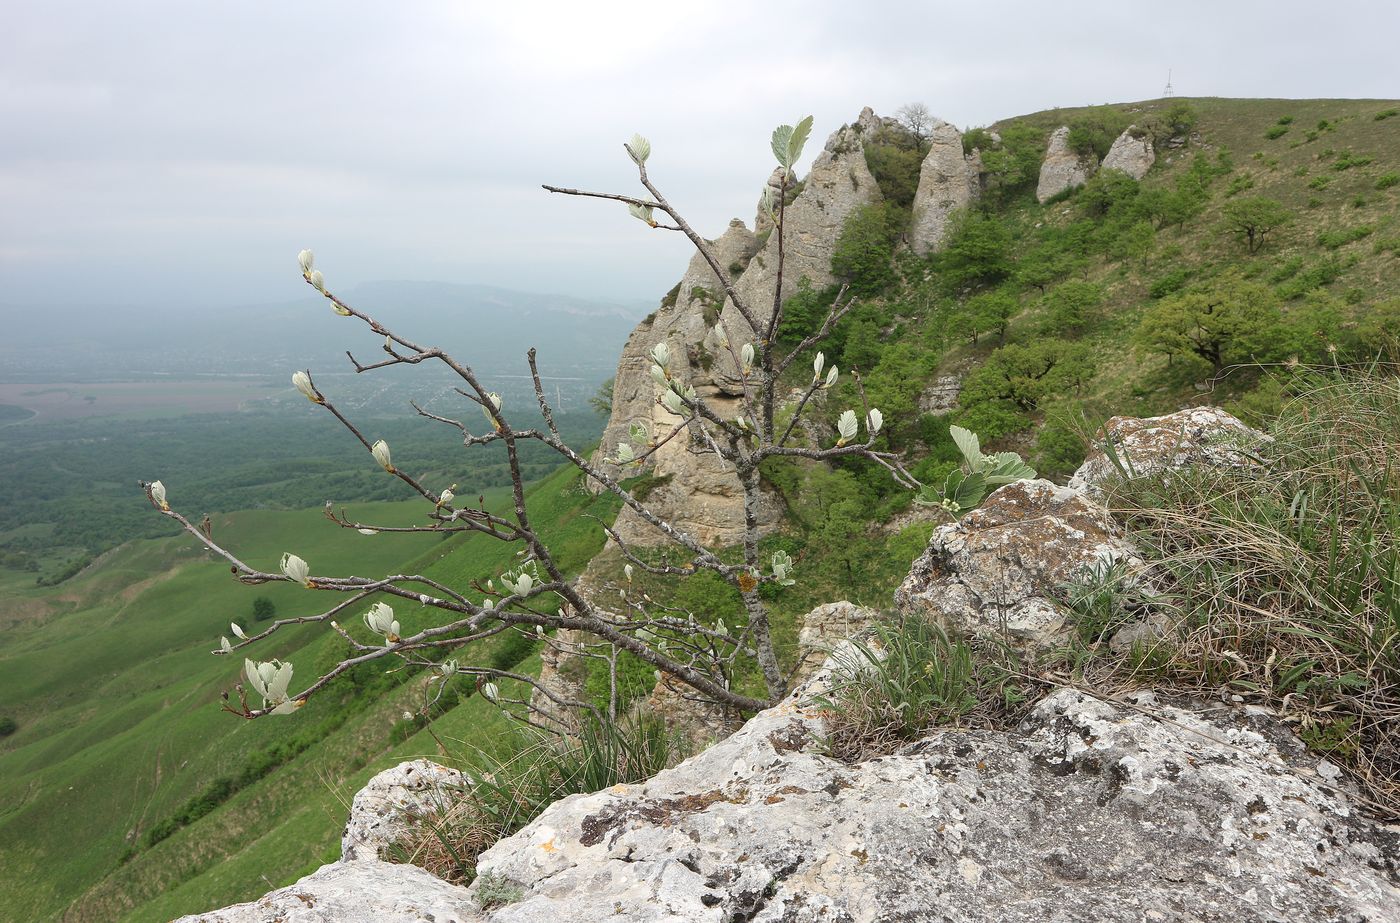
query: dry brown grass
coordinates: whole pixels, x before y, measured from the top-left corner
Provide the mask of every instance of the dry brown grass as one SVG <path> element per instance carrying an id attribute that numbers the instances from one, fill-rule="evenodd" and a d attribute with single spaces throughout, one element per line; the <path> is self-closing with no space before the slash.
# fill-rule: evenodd
<path id="1" fill-rule="evenodd" d="M 1243 469 L 1191 470 L 1121 483 L 1111 492 L 1114 505 L 1150 558 L 1179 618 L 1178 632 L 1127 659 L 1102 658 L 1086 668 L 1102 682 L 1164 680 L 1196 690 L 1228 692 L 1277 707 L 1313 750 L 1346 767 L 1379 813 L 1400 816 L 1400 382 L 1392 369 L 1373 369 L 1364 374 L 1314 378 L 1288 403 L 1271 431 L 1276 441 L 1262 452 L 1265 465 Z"/>

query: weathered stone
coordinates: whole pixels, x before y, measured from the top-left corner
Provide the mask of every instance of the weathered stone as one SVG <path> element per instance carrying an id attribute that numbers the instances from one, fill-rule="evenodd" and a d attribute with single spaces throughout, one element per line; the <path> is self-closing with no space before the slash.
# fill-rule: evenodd
<path id="1" fill-rule="evenodd" d="M 474 923 L 480 919 L 466 889 L 448 883 L 417 867 L 366 859 L 358 861 L 329 863 L 290 886 L 270 892 L 258 900 L 180 918 L 174 923 L 425 923 Z"/>
<path id="2" fill-rule="evenodd" d="M 911 247 L 916 253 L 923 255 L 940 248 L 946 238 L 952 213 L 969 205 L 980 193 L 980 157 L 975 164 L 972 158 L 964 155 L 962 136 L 956 127 L 940 119 L 934 121 L 929 140 L 929 150 L 922 163 L 913 208 L 913 220 L 911 232 Z"/>
<path id="3" fill-rule="evenodd" d="M 552 923 L 560 919 L 635 921 L 896 921 L 1159 921 L 1396 920 L 1400 832 L 1359 818 L 1347 797 L 1319 786 L 1311 761 L 1277 719 L 1241 709 L 1212 719 L 1141 696 L 1131 709 L 1068 690 L 1055 691 L 1016 731 L 941 731 L 891 756 L 851 766 L 821 755 L 822 717 L 812 701 L 828 680 L 821 674 L 782 704 L 755 717 L 737 734 L 648 782 L 565 799 L 480 857 L 478 872 L 520 887 L 520 899 L 484 915 L 493 923 Z"/>
<path id="4" fill-rule="evenodd" d="M 1064 125 L 1054 131 L 1050 137 L 1040 173 L 1036 192 L 1037 200 L 1042 203 L 1066 190 L 1082 186 L 1093 173 L 1096 165 L 1093 157 L 1080 154 L 1071 149 L 1068 143 L 1069 129 Z"/>
<path id="5" fill-rule="evenodd" d="M 798 640 L 799 650 L 799 662 L 794 675 L 796 680 L 801 681 L 815 674 L 836 646 L 872 626 L 878 614 L 873 610 L 843 600 L 818 606 L 804 616 Z"/>
<path id="6" fill-rule="evenodd" d="M 1150 137 L 1140 131 L 1134 126 L 1129 126 L 1114 142 L 1102 163 L 1100 169 L 1107 170 L 1118 170 L 1137 180 L 1141 180 L 1147 173 L 1155 161 L 1155 153 Z"/>
<path id="7" fill-rule="evenodd" d="M 347 825 L 342 837 L 342 858 L 346 860 L 382 858 L 383 849 L 412 828 L 420 816 L 440 812 L 456 800 L 470 781 L 460 773 L 422 758 L 401 763 L 376 775 L 354 797 Z"/>
<path id="8" fill-rule="evenodd" d="M 785 210 L 785 265 L 782 283 L 782 298 L 790 297 L 804 277 L 818 290 L 836 281 L 829 268 L 837 239 L 848 217 L 862 206 L 881 201 L 881 192 L 865 161 L 861 128 L 848 124 L 832 134 L 813 164 L 800 192 Z M 776 283 L 778 238 L 770 234 L 761 251 L 752 259 L 735 287 L 761 323 L 771 317 Z M 725 306 L 724 317 L 731 339 L 747 340 L 752 334 L 731 303 Z"/>
<path id="9" fill-rule="evenodd" d="M 1163 416 L 1148 418 L 1112 417 L 1099 437 L 1111 439 L 1120 464 L 1129 475 L 1140 476 L 1170 469 L 1196 465 L 1239 467 L 1257 464 L 1251 452 L 1270 438 L 1218 408 L 1201 406 Z M 1097 444 L 1068 483 L 1071 488 L 1097 495 L 1103 482 L 1123 474 Z"/>
<path id="10" fill-rule="evenodd" d="M 617 447 L 628 440 L 632 423 L 644 423 L 656 439 L 665 436 L 680 421 L 656 401 L 661 388 L 652 380 L 650 352 L 657 343 L 665 342 L 670 350 L 669 371 L 688 383 L 723 416 L 730 419 L 741 411 L 728 383 L 720 380 L 704 344 L 725 300 L 722 284 L 704 257 L 697 253 L 692 259 L 673 300 L 636 328 L 623 350 L 614 381 L 612 411 L 594 461 L 610 477 L 630 477 L 643 472 L 630 469 L 625 472 L 605 460 L 616 457 Z M 646 499 L 646 506 L 680 530 L 706 544 L 729 545 L 741 540 L 743 527 L 742 490 L 731 469 L 710 453 L 698 451 L 685 433 L 655 451 L 645 471 L 657 481 Z M 748 264 L 757 247 L 757 238 L 737 218 L 713 245 L 722 270 L 736 279 Z M 662 534 L 630 509 L 622 510 L 614 527 L 623 540 L 640 545 L 659 545 L 666 541 Z M 775 502 L 766 502 L 761 509 L 761 524 L 770 528 L 779 516 Z"/>
<path id="11" fill-rule="evenodd" d="M 936 415 L 945 415 L 956 409 L 962 386 L 962 377 L 958 375 L 945 375 L 939 377 L 919 395 L 917 405 L 920 412 Z"/>
<path id="12" fill-rule="evenodd" d="M 1059 587 L 1077 577 L 1121 560 L 1131 567 L 1143 566 L 1107 510 L 1077 491 L 1042 480 L 1023 480 L 998 488 L 979 508 L 936 530 L 925 553 L 915 561 L 908 576 L 895 593 L 895 604 L 904 614 L 929 616 L 965 634 L 1001 637 L 1006 634 L 1026 647 L 1054 647 L 1073 629 L 1055 598 Z"/>

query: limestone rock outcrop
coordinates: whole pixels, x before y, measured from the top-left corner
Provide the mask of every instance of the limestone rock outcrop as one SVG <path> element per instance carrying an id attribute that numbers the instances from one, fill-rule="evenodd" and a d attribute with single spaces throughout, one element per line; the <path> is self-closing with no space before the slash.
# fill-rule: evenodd
<path id="1" fill-rule="evenodd" d="M 794 675 L 797 680 L 804 680 L 816 674 L 831 653 L 842 641 L 854 637 L 874 625 L 878 617 L 877 611 L 844 600 L 818 606 L 804 615 L 798 639 L 799 662 Z"/>
<path id="2" fill-rule="evenodd" d="M 1051 134 L 1040 172 L 1036 193 L 1037 199 L 1042 204 L 1049 199 L 1069 189 L 1082 186 L 1095 171 L 1096 163 L 1092 155 L 1082 155 L 1070 148 L 1068 141 L 1070 131 L 1067 126 L 1061 126 Z"/>
<path id="3" fill-rule="evenodd" d="M 901 613 L 929 617 L 965 634 L 1000 637 L 1006 634 L 1025 647 L 1053 648 L 1073 629 L 1055 598 L 1063 583 L 1119 561 L 1134 569 L 1143 564 L 1106 509 L 1080 492 L 1042 480 L 1024 480 L 1000 487 L 977 508 L 955 522 L 939 527 L 894 596 Z"/>
<path id="4" fill-rule="evenodd" d="M 1156 157 L 1151 138 L 1133 126 L 1129 126 L 1114 142 L 1101 164 L 1100 169 L 1107 170 L 1111 169 L 1121 171 L 1136 180 L 1141 180 L 1152 167 Z"/>
<path id="5" fill-rule="evenodd" d="M 837 239 L 848 217 L 859 208 L 883 199 L 877 183 L 866 164 L 862 139 L 864 132 L 858 125 L 847 125 L 832 133 L 816 158 L 799 192 L 785 210 L 785 265 L 782 283 L 782 298 L 790 297 L 804 277 L 818 290 L 835 281 L 830 265 Z M 740 296 L 762 321 L 770 317 L 776 285 L 778 239 L 770 235 L 738 280 L 736 288 Z M 748 335 L 747 326 L 729 303 L 723 313 L 731 337 Z"/>
<path id="6" fill-rule="evenodd" d="M 679 421 L 656 402 L 659 387 L 650 379 L 648 354 L 656 343 L 668 343 L 673 372 L 694 385 L 698 394 L 726 419 L 740 414 L 742 402 L 732 357 L 705 347 L 712 327 L 722 316 L 732 341 L 747 342 L 754 335 L 727 297 L 712 267 L 696 253 L 672 298 L 635 330 L 625 346 L 614 381 L 612 411 L 595 459 L 611 477 L 634 475 L 604 461 L 616 457 L 617 445 L 627 440 L 632 422 L 644 422 L 656 436 L 663 436 Z M 878 185 L 866 164 L 859 125 L 848 125 L 832 133 L 799 190 L 785 208 L 785 244 L 784 297 L 790 296 L 804 276 L 819 289 L 834 281 L 829 264 L 842 226 L 856 208 L 880 200 Z M 672 440 L 652 456 L 647 472 L 654 481 L 645 504 L 682 531 L 709 545 L 733 545 L 743 538 L 742 489 L 731 471 L 715 455 L 701 451 L 684 436 Z M 766 238 L 752 233 L 737 218 L 714 244 L 720 268 L 760 320 L 770 317 L 776 285 L 777 241 L 768 218 L 760 214 L 759 226 Z M 640 545 L 662 545 L 665 537 L 633 512 L 624 508 L 614 527 L 624 541 Z M 760 512 L 760 526 L 772 527 L 778 520 L 777 501 L 766 501 Z M 777 189 L 782 177 L 776 173 L 767 181 Z"/>
<path id="7" fill-rule="evenodd" d="M 656 402 L 660 389 L 650 376 L 650 352 L 657 343 L 665 342 L 670 347 L 670 371 L 695 385 L 698 395 L 711 403 L 722 416 L 734 417 L 740 403 L 716 377 L 703 350 L 706 337 L 725 300 L 722 284 L 707 261 L 698 253 L 693 256 L 675 294 L 650 318 L 640 324 L 626 342 L 614 380 L 612 410 L 595 460 L 609 476 L 626 478 L 643 472 L 622 470 L 604 460 L 615 457 L 619 444 L 628 440 L 631 424 L 641 422 L 659 439 L 680 421 Z M 733 474 L 715 455 L 694 451 L 685 433 L 660 448 L 652 457 L 646 472 L 655 480 L 645 504 L 680 530 L 707 544 L 734 544 L 742 538 L 742 489 Z M 736 279 L 749 264 L 758 247 L 756 236 L 736 218 L 713 246 L 722 270 Z M 623 540 L 641 545 L 662 544 L 664 537 L 635 513 L 625 508 L 614 526 Z M 767 524 L 776 521 L 776 508 L 770 505 L 764 510 Z"/>
<path id="8" fill-rule="evenodd" d="M 962 136 L 956 127 L 942 120 L 935 120 L 930 135 L 929 150 L 922 163 L 914 202 L 910 244 L 913 250 L 921 256 L 940 248 L 946 237 L 952 212 L 970 205 L 980 193 L 980 158 L 964 154 Z"/>
<path id="9" fill-rule="evenodd" d="M 471 781 L 460 773 L 422 758 L 399 764 L 374 776 L 354 797 L 350 817 L 342 837 L 342 857 L 347 860 L 384 858 L 383 849 L 407 832 L 417 817 L 441 811 L 457 800 Z"/>
<path id="10" fill-rule="evenodd" d="M 1239 467 L 1257 464 L 1251 452 L 1269 438 L 1218 407 L 1200 406 L 1167 415 L 1149 418 L 1113 417 L 1105 425 L 1102 435 L 1111 441 L 1119 462 L 1130 476 L 1141 476 L 1186 466 Z M 1100 446 L 1095 445 L 1068 483 L 1070 488 L 1096 496 L 1104 482 L 1122 473 Z"/>
<path id="11" fill-rule="evenodd" d="M 560 919 L 627 921 L 845 921 L 939 920 L 1026 923 L 1049 920 L 1158 921 L 1395 920 L 1400 832 L 1359 818 L 1346 796 L 1320 785 L 1314 766 L 1284 726 L 1263 711 L 1236 710 L 1210 718 L 1140 696 L 1129 707 L 1063 689 L 1043 700 L 1017 730 L 943 730 L 884 758 L 851 766 L 821 754 L 822 716 L 812 697 L 826 689 L 822 674 L 783 703 L 756 716 L 732 737 L 647 782 L 564 799 L 480 857 L 479 873 L 519 888 L 519 899 L 482 915 L 491 923 L 552 923 Z"/>

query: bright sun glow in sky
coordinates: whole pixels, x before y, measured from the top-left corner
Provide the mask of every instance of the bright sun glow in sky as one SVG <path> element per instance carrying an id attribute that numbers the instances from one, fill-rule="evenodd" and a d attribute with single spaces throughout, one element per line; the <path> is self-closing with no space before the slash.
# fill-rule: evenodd
<path id="1" fill-rule="evenodd" d="M 620 144 L 636 130 L 653 140 L 652 176 L 700 231 L 718 234 L 732 216 L 751 222 L 758 192 L 772 165 L 766 139 L 773 126 L 814 113 L 816 144 L 867 104 L 886 114 L 913 100 L 964 128 L 1043 108 L 1156 98 L 1171 73 L 1178 96 L 1385 97 L 1397 95 L 1392 45 L 1400 29 L 1400 7 L 1388 2 L 1179 2 L 1171 4 L 1002 2 L 993 7 L 935 2 L 841 3 L 474 2 L 114 3 L 47 0 L 7 7 L 0 46 L 0 308 L 63 303 L 243 303 L 300 297 L 294 254 L 312 246 L 329 281 L 340 288 L 374 279 L 433 279 L 628 300 L 656 299 L 681 275 L 689 250 L 679 235 L 648 231 L 619 206 L 548 196 L 540 182 L 630 192 L 636 183 Z"/>

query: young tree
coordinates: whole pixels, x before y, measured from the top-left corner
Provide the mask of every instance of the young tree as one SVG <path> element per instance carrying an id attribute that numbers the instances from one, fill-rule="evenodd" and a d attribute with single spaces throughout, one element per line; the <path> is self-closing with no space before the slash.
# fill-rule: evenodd
<path id="1" fill-rule="evenodd" d="M 1182 355 L 1191 355 L 1209 363 L 1216 374 L 1227 364 L 1251 359 L 1261 339 L 1274 335 L 1282 328 L 1275 294 L 1268 287 L 1231 276 L 1161 300 L 1144 315 L 1136 335 L 1139 347 L 1149 352 L 1161 352 L 1170 359 Z"/>
<path id="2" fill-rule="evenodd" d="M 272 619 L 276 614 L 276 607 L 273 601 L 269 598 L 265 596 L 259 596 L 254 599 L 252 605 L 252 613 L 255 621 L 266 621 Z"/>
<path id="3" fill-rule="evenodd" d="M 896 118 L 902 126 L 922 144 L 928 141 L 934 122 L 934 118 L 925 104 L 916 102 L 903 105 L 896 112 Z"/>
<path id="4" fill-rule="evenodd" d="M 1224 227 L 1233 234 L 1243 236 L 1247 243 L 1249 253 L 1253 253 L 1261 246 L 1265 236 L 1289 221 L 1292 215 L 1280 202 L 1263 197 L 1236 198 L 1225 205 L 1222 213 Z"/>
<path id="5" fill-rule="evenodd" d="M 511 478 L 512 509 L 503 514 L 459 502 L 450 489 L 434 489 L 395 465 L 388 444 L 363 433 L 304 370 L 291 376 L 304 397 L 336 418 L 383 471 L 424 502 L 424 523 L 394 527 L 353 520 L 343 511 L 326 513 L 340 527 L 372 534 L 405 532 L 474 533 L 518 547 L 521 564 L 502 574 L 480 576 L 468 586 L 451 586 L 421 574 L 331 576 L 314 572 L 310 561 L 288 551 L 277 573 L 261 570 L 212 539 L 173 507 L 160 480 L 143 486 L 152 505 L 230 567 L 236 579 L 251 585 L 284 581 L 339 598 L 317 614 L 279 619 L 254 636 L 220 640 L 220 653 L 228 655 L 257 644 L 290 623 L 325 623 L 349 645 L 351 654 L 296 692 L 291 663 L 246 661 L 233 712 L 247 718 L 292 713 L 328 684 L 360 664 L 388 657 L 431 670 L 445 682 L 457 672 L 473 676 L 485 697 L 498 700 L 495 676 L 529 682 L 554 708 L 593 708 L 589 703 L 566 700 L 526 675 L 441 657 L 506 631 L 572 632 L 632 656 L 694 688 L 701 696 L 736 710 L 755 711 L 783 697 L 790 679 L 779 663 L 761 590 L 793 583 L 795 562 L 784 552 L 759 558 L 760 467 L 767 459 L 802 458 L 819 462 L 857 455 L 884 467 L 905 487 L 919 486 L 893 453 L 875 449 L 884 418 L 876 407 L 842 410 L 829 442 L 817 447 L 800 441 L 800 423 L 814 396 L 834 386 L 839 374 L 816 348 L 851 307 L 842 289 L 821 322 L 785 355 L 770 347 L 784 315 L 780 295 L 785 243 L 785 200 L 766 200 L 778 240 L 773 302 L 759 305 L 740 295 L 709 242 L 696 233 L 648 176 L 649 142 L 636 135 L 623 147 L 636 168 L 643 195 L 629 195 L 545 186 L 552 193 L 621 202 L 647 227 L 684 234 L 709 265 L 734 314 L 716 324 L 710 338 L 718 359 L 732 364 L 745 412 L 734 418 L 722 418 L 691 384 L 673 372 L 669 347 L 659 343 L 650 354 L 650 373 L 659 392 L 656 400 L 674 422 L 658 432 L 638 424 L 611 462 L 638 473 L 657 449 L 675 439 L 722 458 L 742 487 L 745 523 L 739 560 L 728 559 L 664 519 L 561 438 L 531 349 L 526 357 L 538 407 L 534 421 L 526 422 L 483 382 L 471 365 L 432 345 L 409 338 L 334 295 L 308 250 L 300 254 L 302 276 L 343 317 L 355 319 L 383 340 L 383 358 L 368 363 L 349 357 L 358 374 L 429 362 L 441 364 L 459 379 L 458 395 L 482 414 L 486 427 L 413 406 L 419 415 L 455 430 L 468 450 L 491 444 L 504 447 Z M 651 604 L 645 595 L 624 589 L 615 610 L 582 593 L 564 573 L 527 507 L 520 446 L 540 442 L 612 494 L 669 542 L 674 552 L 662 558 L 641 553 L 604 526 L 627 560 L 627 574 L 639 569 L 659 577 L 711 573 L 742 599 L 746 623 L 728 627 Z M 790 175 L 811 130 L 811 117 L 773 132 L 772 147 L 781 169 Z M 781 428 L 776 413 L 781 377 L 800 360 L 813 369 Z M 392 606 L 405 604 L 437 611 L 440 623 L 405 635 Z M 734 689 L 736 664 L 755 661 L 765 689 L 758 697 Z"/>

